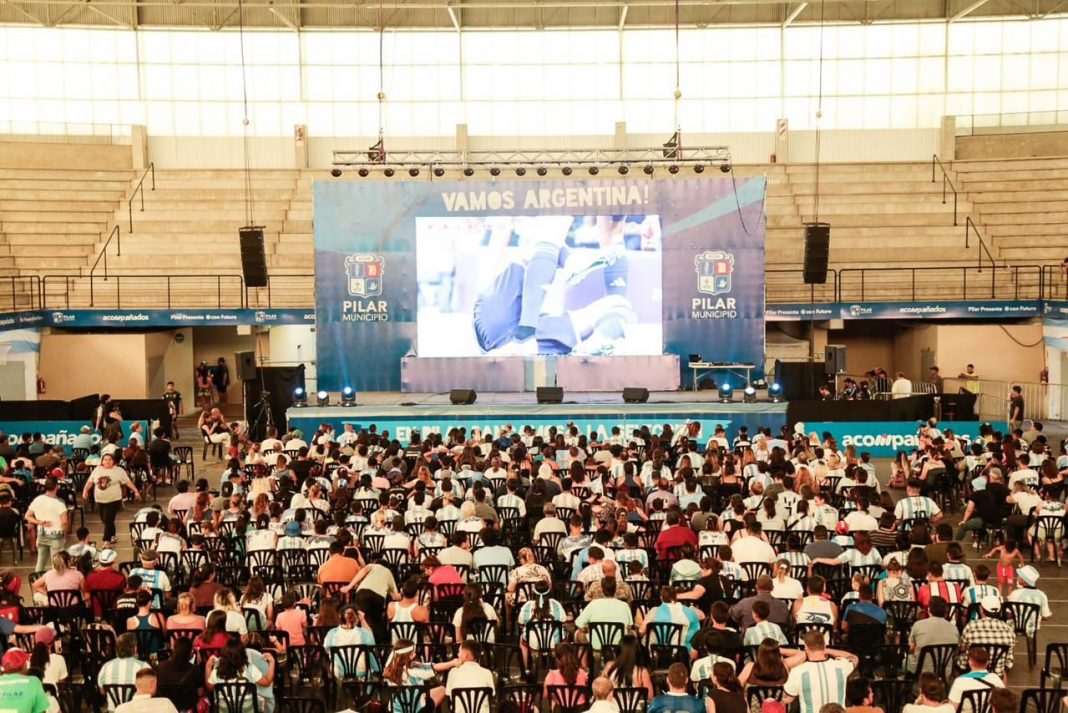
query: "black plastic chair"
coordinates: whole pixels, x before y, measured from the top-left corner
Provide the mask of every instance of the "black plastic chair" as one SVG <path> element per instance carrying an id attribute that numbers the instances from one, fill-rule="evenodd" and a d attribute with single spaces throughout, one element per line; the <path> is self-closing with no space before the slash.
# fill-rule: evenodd
<path id="1" fill-rule="evenodd" d="M 1025 636 L 1029 667 L 1033 669 L 1037 661 L 1037 637 L 1041 615 L 1041 607 L 1034 603 L 1014 601 L 1005 601 L 1002 605 L 1002 617 L 1012 622 L 1015 634 Z"/>
<path id="2" fill-rule="evenodd" d="M 952 673 L 958 650 L 958 644 L 940 644 L 938 645 L 930 645 L 921 647 L 918 652 L 916 672 L 917 675 L 927 671 L 933 672 L 948 681 L 953 679 Z"/>
<path id="3" fill-rule="evenodd" d="M 250 713 L 260 713 L 260 707 L 255 684 L 248 682 L 217 682 L 212 693 L 212 701 L 214 713 Z"/>
<path id="4" fill-rule="evenodd" d="M 592 699 L 592 694 L 590 686 L 551 685 L 545 687 L 549 698 L 550 710 L 554 713 L 582 713 L 590 707 Z"/>
<path id="5" fill-rule="evenodd" d="M 502 687 L 500 695 L 500 705 L 502 710 L 510 710 L 514 713 L 540 713 L 542 685 L 507 685 Z"/>
<path id="6" fill-rule="evenodd" d="M 912 695 L 913 681 L 906 678 L 895 678 L 891 679 L 876 679 L 871 682 L 871 688 L 874 696 L 875 704 L 881 706 L 884 711 L 901 711 L 904 706 L 913 700 Z"/>
<path id="7" fill-rule="evenodd" d="M 654 622 L 648 622 L 644 643 L 648 646 L 651 645 L 665 645 L 678 646 L 683 644 L 682 635 L 683 628 L 682 624 L 670 622 Z"/>
<path id="8" fill-rule="evenodd" d="M 990 704 L 991 695 L 994 689 L 993 687 L 984 687 L 984 688 L 965 691 L 962 696 L 958 710 L 959 713 L 990 713 L 991 709 Z"/>
<path id="9" fill-rule="evenodd" d="M 385 690 L 385 710 L 391 713 L 422 713 L 428 708 L 428 694 L 426 686 L 386 686 Z"/>
<path id="10" fill-rule="evenodd" d="M 589 640 L 594 649 L 599 651 L 605 646 L 617 646 L 625 633 L 625 628 L 623 624 L 618 622 L 590 622 L 589 627 Z"/>
<path id="11" fill-rule="evenodd" d="M 1059 689 L 1035 688 L 1028 688 L 1023 691 L 1020 697 L 1020 713 L 1060 713 L 1064 692 Z"/>
<path id="12" fill-rule="evenodd" d="M 490 688 L 476 687 L 478 688 L 454 688 L 450 697 L 450 712 L 455 713 L 488 713 L 491 709 L 490 705 L 494 690 Z"/>
<path id="13" fill-rule="evenodd" d="M 320 698 L 286 696 L 277 701 L 277 713 L 326 713 L 326 703 Z"/>
<path id="14" fill-rule="evenodd" d="M 105 693 L 112 709 L 124 703 L 131 701 L 136 693 L 136 686 L 132 684 L 109 684 L 101 687 Z"/>
<path id="15" fill-rule="evenodd" d="M 641 687 L 615 687 L 613 690 L 613 697 L 621 713 L 644 713 L 648 704 L 648 689 L 643 686 Z"/>
<path id="16" fill-rule="evenodd" d="M 746 689 L 746 696 L 747 706 L 750 711 L 761 709 L 763 701 L 771 699 L 779 701 L 784 700 L 785 692 L 782 686 L 748 686 Z"/>

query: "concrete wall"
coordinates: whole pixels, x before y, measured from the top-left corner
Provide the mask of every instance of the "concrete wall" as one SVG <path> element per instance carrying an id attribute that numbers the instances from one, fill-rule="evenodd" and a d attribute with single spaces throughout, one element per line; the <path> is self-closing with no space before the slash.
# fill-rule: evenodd
<path id="1" fill-rule="evenodd" d="M 70 143 L 0 142 L 0 168 L 38 168 L 57 169 L 90 166 L 96 169 L 132 169 L 132 156 L 131 147 L 127 145 L 97 145 Z"/>
<path id="2" fill-rule="evenodd" d="M 993 324 L 951 324 L 938 326 L 937 361 L 944 376 L 954 376 L 962 370 L 967 363 L 973 363 L 983 378 L 1000 381 L 1037 382 L 1044 363 L 1043 337 L 1041 320 L 1036 319 L 1029 322 L 1001 327 Z"/>
<path id="3" fill-rule="evenodd" d="M 956 160 L 966 160 L 1062 156 L 1068 155 L 1068 132 L 1062 131 L 1015 133 L 1008 129 L 1003 129 L 1003 133 L 992 135 L 960 136 L 956 138 Z"/>
<path id="4" fill-rule="evenodd" d="M 240 403 L 242 396 L 241 382 L 237 379 L 235 359 L 235 351 L 253 351 L 256 343 L 256 336 L 251 334 L 242 335 L 238 334 L 238 327 L 230 327 L 198 327 L 193 330 L 192 360 L 189 365 L 190 379 L 195 368 L 202 360 L 214 366 L 220 356 L 224 357 L 230 369 L 231 383 L 226 399 L 230 403 Z M 195 391 L 191 389 L 187 392 L 194 399 L 186 398 L 186 409 L 192 408 L 195 397 Z"/>
<path id="5" fill-rule="evenodd" d="M 892 374 L 897 371 L 903 371 L 909 379 L 922 381 L 926 379 L 926 374 L 921 373 L 921 353 L 923 349 L 930 349 L 936 353 L 936 364 L 938 360 L 938 327 L 933 324 L 922 324 L 902 329 L 895 335 L 893 351 L 893 365 L 884 367 Z"/>

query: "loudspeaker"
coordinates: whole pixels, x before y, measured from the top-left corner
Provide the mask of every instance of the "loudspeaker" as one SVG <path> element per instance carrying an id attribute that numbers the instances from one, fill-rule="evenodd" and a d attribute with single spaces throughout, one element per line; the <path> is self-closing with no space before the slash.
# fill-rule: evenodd
<path id="1" fill-rule="evenodd" d="M 563 400 L 563 391 L 562 387 L 537 387 L 536 392 L 537 402 L 540 404 L 561 404 Z"/>
<path id="2" fill-rule="evenodd" d="M 825 372 L 828 374 L 841 374 L 846 372 L 846 347 L 843 345 L 832 345 L 828 344 L 825 348 Z"/>
<path id="3" fill-rule="evenodd" d="M 649 390 L 645 388 L 633 387 L 625 387 L 622 392 L 622 397 L 625 403 L 646 403 L 649 398 Z"/>
<path id="4" fill-rule="evenodd" d="M 450 391 L 450 402 L 454 405 L 467 405 L 474 404 L 477 398 L 476 390 L 470 389 L 454 389 Z"/>
<path id="5" fill-rule="evenodd" d="M 263 237 L 263 228 L 259 226 L 250 226 L 239 229 L 239 235 L 243 274 L 246 287 L 266 287 L 268 283 Z"/>
<path id="6" fill-rule="evenodd" d="M 257 378 L 255 359 L 255 353 L 252 351 L 235 352 L 235 365 L 237 380 L 246 381 Z"/>
<path id="7" fill-rule="evenodd" d="M 825 284 L 827 279 L 828 260 L 829 254 L 830 225 L 826 223 L 810 223 L 805 225 L 805 240 L 803 274 L 803 284 Z"/>

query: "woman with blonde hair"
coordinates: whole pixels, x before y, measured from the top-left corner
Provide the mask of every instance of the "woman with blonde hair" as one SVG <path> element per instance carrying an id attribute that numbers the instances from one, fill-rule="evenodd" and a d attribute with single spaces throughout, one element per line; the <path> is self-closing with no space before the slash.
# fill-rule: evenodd
<path id="1" fill-rule="evenodd" d="M 552 581 L 550 572 L 542 565 L 538 563 L 531 548 L 523 546 L 518 553 L 519 565 L 510 572 L 508 579 L 506 601 L 510 608 L 523 603 L 528 599 L 526 592 L 519 591 L 519 585 L 523 583 L 532 583 L 543 582 L 551 587 Z"/>
<path id="2" fill-rule="evenodd" d="M 814 493 L 818 490 L 817 482 L 812 472 L 807 465 L 799 465 L 795 471 L 793 492 L 800 494 L 805 486 L 810 487 Z"/>
<path id="3" fill-rule="evenodd" d="M 40 606 L 48 606 L 49 602 L 48 593 L 53 591 L 68 590 L 77 591 L 81 600 L 81 593 L 84 589 L 84 577 L 78 569 L 69 566 L 68 555 L 64 552 L 59 552 L 52 557 L 53 568 L 36 580 L 32 586 L 34 601 Z"/>
<path id="4" fill-rule="evenodd" d="M 421 697 L 419 711 L 426 708 L 426 696 L 429 696 L 435 709 L 440 709 L 446 697 L 446 688 L 437 679 L 436 674 L 460 666 L 459 658 L 440 663 L 422 663 L 418 659 L 415 643 L 402 639 L 395 642 L 382 674 L 383 681 L 390 686 L 400 686 L 423 687 L 425 692 Z M 404 706 L 404 701 L 398 697 L 393 700 L 391 713 L 403 713 L 411 708 Z"/>
<path id="5" fill-rule="evenodd" d="M 176 605 L 176 612 L 167 619 L 165 628 L 169 631 L 179 629 L 189 629 L 204 630 L 206 623 L 205 618 L 195 612 L 194 598 L 187 591 L 178 595 Z"/>
<path id="6" fill-rule="evenodd" d="M 265 493 L 261 493 L 255 496 L 252 507 L 252 519 L 256 520 L 262 515 L 270 516 L 270 497 Z"/>
<path id="7" fill-rule="evenodd" d="M 218 611 L 225 613 L 225 630 L 230 633 L 237 633 L 242 636 L 247 636 L 248 632 L 246 622 L 232 590 L 226 586 L 216 592 L 213 600 L 214 608 L 209 614 L 209 619 L 213 612 Z"/>

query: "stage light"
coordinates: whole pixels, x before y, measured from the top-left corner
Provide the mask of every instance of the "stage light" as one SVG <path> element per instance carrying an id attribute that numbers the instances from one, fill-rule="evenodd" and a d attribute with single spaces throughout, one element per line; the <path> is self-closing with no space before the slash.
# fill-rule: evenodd
<path id="1" fill-rule="evenodd" d="M 439 178 L 445 175 L 445 171 L 443 168 L 439 167 L 434 167 L 433 172 L 434 176 L 439 177 Z"/>
<path id="2" fill-rule="evenodd" d="M 342 170 L 338 168 L 335 168 L 330 171 L 331 176 L 335 178 L 338 178 L 342 176 Z"/>
<path id="3" fill-rule="evenodd" d="M 671 164 L 668 169 L 670 174 L 677 174 L 679 170 L 679 168 L 677 164 Z"/>
<path id="4" fill-rule="evenodd" d="M 499 167 L 493 166 L 489 171 L 490 175 L 495 177 L 500 175 L 501 171 Z"/>
<path id="5" fill-rule="evenodd" d="M 352 407 L 356 405 L 356 393 L 352 386 L 345 386 L 341 392 L 341 405 L 344 407 Z"/>
<path id="6" fill-rule="evenodd" d="M 643 172 L 647 175 L 651 175 L 650 176 L 654 174 L 654 167 L 651 165 L 647 165 L 643 168 Z"/>
<path id="7" fill-rule="evenodd" d="M 756 390 L 753 386 L 749 385 L 744 390 L 743 395 L 743 399 L 744 403 L 754 403 L 756 400 Z"/>
<path id="8" fill-rule="evenodd" d="M 722 173 L 727 173 L 731 172 L 732 168 L 729 164 L 723 164 L 719 166 Z"/>
<path id="9" fill-rule="evenodd" d="M 704 166 L 700 164 L 696 164 L 693 169 L 695 173 L 699 174 L 703 173 L 704 169 Z"/>
<path id="10" fill-rule="evenodd" d="M 515 171 L 516 175 L 521 177 L 526 175 L 526 168 L 521 166 L 515 169 Z"/>
<path id="11" fill-rule="evenodd" d="M 562 173 L 564 176 L 568 176 L 572 175 L 572 168 L 568 166 L 566 166 L 562 168 Z"/>
<path id="12" fill-rule="evenodd" d="M 775 382 L 770 385 L 768 389 L 768 394 L 772 403 L 778 403 L 782 401 L 783 389 L 779 383 Z"/>
<path id="13" fill-rule="evenodd" d="M 320 390 L 317 394 L 317 402 L 318 406 L 329 406 L 329 395 L 327 391 Z"/>
<path id="14" fill-rule="evenodd" d="M 542 176 L 546 176 L 548 172 L 548 171 L 544 166 L 540 166 L 536 169 L 537 175 Z"/>
<path id="15" fill-rule="evenodd" d="M 294 407 L 303 407 L 307 406 L 307 394 L 304 388 L 299 386 L 294 388 L 292 393 L 293 403 Z"/>
<path id="16" fill-rule="evenodd" d="M 725 382 L 719 386 L 718 391 L 721 402 L 728 403 L 732 401 L 732 388 L 729 383 Z"/>
<path id="17" fill-rule="evenodd" d="M 392 178 L 395 174 L 395 170 L 392 168 L 386 168 L 383 173 L 388 178 Z"/>
<path id="18" fill-rule="evenodd" d="M 366 168 L 361 168 L 359 169 L 358 170 L 358 175 L 363 178 L 369 177 L 368 176 L 370 171 Z"/>
<path id="19" fill-rule="evenodd" d="M 420 170 L 414 167 L 409 169 L 409 175 L 412 177 L 416 177 L 420 174 Z"/>
<path id="20" fill-rule="evenodd" d="M 469 177 L 473 176 L 475 172 L 473 168 L 469 167 L 465 167 L 463 170 L 463 175 L 467 177 Z"/>
<path id="21" fill-rule="evenodd" d="M 590 175 L 597 175 L 599 172 L 599 168 L 596 166 L 593 166 L 589 167 L 588 171 Z"/>
<path id="22" fill-rule="evenodd" d="M 620 165 L 617 170 L 618 170 L 619 174 L 624 175 L 628 173 L 629 169 L 627 165 Z"/>

